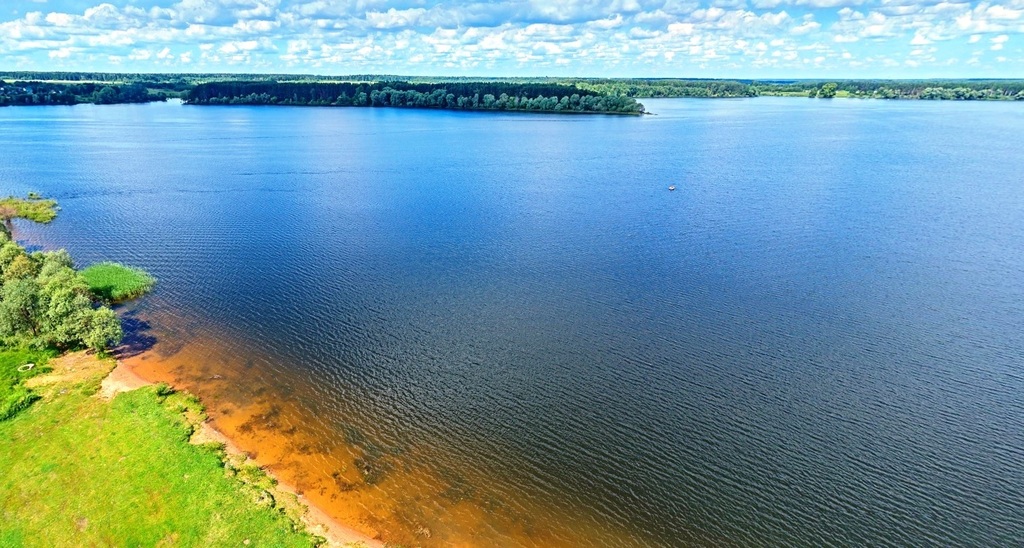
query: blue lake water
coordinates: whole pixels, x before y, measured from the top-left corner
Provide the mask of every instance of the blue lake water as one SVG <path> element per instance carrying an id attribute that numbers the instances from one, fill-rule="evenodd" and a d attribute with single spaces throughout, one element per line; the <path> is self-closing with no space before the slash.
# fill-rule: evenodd
<path id="1" fill-rule="evenodd" d="M 192 107 L 175 104 L 0 109 L 0 192 L 37 191 L 60 200 L 61 216 L 49 226 L 19 225 L 19 237 L 31 245 L 67 248 L 82 265 L 109 258 L 145 268 L 159 279 L 158 291 L 122 311 L 133 333 L 134 362 L 145 375 L 169 378 L 203 395 L 217 424 L 340 519 L 392 542 L 432 545 L 1023 545 L 1024 534 L 1024 106 L 1012 103 L 959 103 L 760 98 L 745 100 L 644 100 L 653 117 L 616 117 L 329 108 Z"/>

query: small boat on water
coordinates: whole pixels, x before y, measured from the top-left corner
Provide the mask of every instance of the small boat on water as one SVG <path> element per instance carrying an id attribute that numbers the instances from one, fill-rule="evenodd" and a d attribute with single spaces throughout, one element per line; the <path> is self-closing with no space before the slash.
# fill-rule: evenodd
<path id="1" fill-rule="evenodd" d="M 669 191 L 674 191 L 676 188 L 676 186 L 674 185 L 670 185 L 668 188 Z"/>

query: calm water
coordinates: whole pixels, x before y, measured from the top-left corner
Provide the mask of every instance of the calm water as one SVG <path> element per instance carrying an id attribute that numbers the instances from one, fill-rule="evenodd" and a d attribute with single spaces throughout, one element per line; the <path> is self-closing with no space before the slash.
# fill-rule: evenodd
<path id="1" fill-rule="evenodd" d="M 217 425 L 341 519 L 390 541 L 429 545 L 1024 545 L 1024 125 L 1022 105 L 760 98 L 753 100 L 650 100 L 648 118 L 518 115 L 358 109 L 143 106 L 0 108 L 0 190 L 6 193 L 42 192 L 61 201 L 62 215 L 49 227 L 21 226 L 20 236 L 33 245 L 68 248 L 81 264 L 109 258 L 144 267 L 160 280 L 157 292 L 123 312 L 133 332 L 133 364 L 150 377 L 173 379 L 209 399 Z"/>

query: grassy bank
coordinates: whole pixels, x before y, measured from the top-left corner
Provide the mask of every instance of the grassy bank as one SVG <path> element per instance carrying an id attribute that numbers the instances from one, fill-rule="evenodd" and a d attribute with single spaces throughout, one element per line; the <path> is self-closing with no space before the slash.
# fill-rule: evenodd
<path id="1" fill-rule="evenodd" d="M 219 445 L 190 445 L 189 438 L 204 418 L 198 403 L 191 397 L 152 386 L 122 393 L 108 401 L 95 395 L 102 378 L 114 365 L 90 357 L 62 372 L 59 358 L 52 361 L 54 372 L 32 380 L 41 399 L 0 424 L 0 546 L 160 546 L 310 546 L 319 541 L 295 524 L 299 508 L 268 493 L 273 482 L 256 467 L 225 465 Z M 27 357 L 0 351 L 4 364 L 22 361 Z"/>
<path id="2" fill-rule="evenodd" d="M 155 279 L 143 270 L 111 262 L 105 262 L 92 265 L 82 270 L 81 273 L 93 293 L 109 302 L 119 302 L 136 298 L 148 293 L 155 284 Z"/>
<path id="3" fill-rule="evenodd" d="M 25 381 L 48 370 L 46 364 L 52 353 L 39 351 L 18 349 L 14 350 L 0 351 L 0 421 L 10 418 L 27 407 L 39 397 L 25 386 Z"/>

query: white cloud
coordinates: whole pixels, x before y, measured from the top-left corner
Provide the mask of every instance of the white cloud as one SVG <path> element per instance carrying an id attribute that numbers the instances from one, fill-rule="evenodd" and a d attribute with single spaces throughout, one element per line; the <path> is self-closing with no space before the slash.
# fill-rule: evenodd
<path id="1" fill-rule="evenodd" d="M 135 49 L 126 57 L 129 59 L 135 61 L 142 61 L 149 60 L 153 55 L 151 51 L 146 49 Z"/>
<path id="2" fill-rule="evenodd" d="M 818 31 L 821 27 L 820 23 L 813 21 L 806 21 L 791 29 L 789 33 L 796 35 L 803 35 Z"/>
<path id="3" fill-rule="evenodd" d="M 445 72 L 444 67 L 468 68 L 493 74 L 504 72 L 598 74 L 612 69 L 640 74 L 687 75 L 681 72 L 703 67 L 711 77 L 733 69 L 745 76 L 757 76 L 762 69 L 780 75 L 808 64 L 830 67 L 849 53 L 848 61 L 881 66 L 883 57 L 869 60 L 879 50 L 888 50 L 901 66 L 905 57 L 922 48 L 940 47 L 936 52 L 912 56 L 925 66 L 933 56 L 935 65 L 957 58 L 969 59 L 968 52 L 956 50 L 992 37 L 1007 37 L 986 45 L 997 52 L 1006 47 L 1006 41 L 1024 31 L 1024 0 L 805 0 L 568 0 L 557 4 L 541 0 L 471 1 L 459 4 L 453 0 L 354 0 L 164 0 L 152 7 L 153 0 L 112 1 L 77 1 L 49 0 L 44 9 L 0 21 L 0 60 L 35 56 L 42 68 L 48 60 L 95 70 L 90 59 L 122 63 L 125 69 L 144 70 L 159 63 L 191 63 L 201 70 L 250 70 L 259 66 L 310 72 Z M 982 62 L 992 62 L 987 49 L 982 48 Z"/>
<path id="4" fill-rule="evenodd" d="M 427 12 L 424 8 L 417 8 L 402 10 L 398 10 L 392 8 L 384 12 L 367 12 L 365 16 L 367 21 L 372 27 L 380 29 L 403 28 L 417 25 L 424 17 Z"/>

